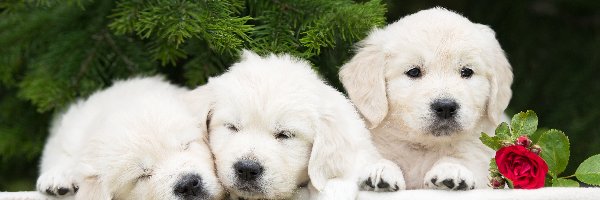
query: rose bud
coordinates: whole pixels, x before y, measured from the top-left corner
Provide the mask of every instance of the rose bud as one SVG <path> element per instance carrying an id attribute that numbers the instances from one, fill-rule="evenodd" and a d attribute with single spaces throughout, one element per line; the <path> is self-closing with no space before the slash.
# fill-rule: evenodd
<path id="1" fill-rule="evenodd" d="M 496 189 L 500 189 L 504 188 L 505 184 L 505 180 L 501 177 L 496 177 L 492 179 L 490 183 L 491 183 L 492 188 Z"/>
<path id="2" fill-rule="evenodd" d="M 532 152 L 539 155 L 540 154 L 542 150 L 540 146 L 538 145 L 533 145 L 530 150 Z"/>
<path id="3" fill-rule="evenodd" d="M 523 147 L 528 147 L 530 146 L 532 142 L 527 136 L 523 135 L 523 136 L 518 137 L 515 143 L 517 144 L 515 145 L 525 146 Z"/>

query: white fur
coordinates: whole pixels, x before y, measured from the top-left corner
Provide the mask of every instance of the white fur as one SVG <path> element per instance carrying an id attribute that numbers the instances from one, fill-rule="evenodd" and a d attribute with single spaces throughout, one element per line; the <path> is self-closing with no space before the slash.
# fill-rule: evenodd
<path id="1" fill-rule="evenodd" d="M 487 188 L 488 164 L 493 152 L 482 144 L 478 138 L 482 131 L 492 135 L 495 127 L 499 123 L 511 97 L 510 85 L 513 77 L 510 66 L 492 30 L 487 26 L 473 23 L 459 14 L 440 8 L 432 8 L 405 17 L 383 28 L 372 31 L 368 37 L 361 42 L 357 54 L 340 70 L 340 78 L 350 97 L 371 129 L 377 147 L 384 156 L 401 165 L 408 189 L 429 188 L 453 189 L 443 185 L 442 181 L 449 178 L 457 186 L 463 179 L 468 187 Z M 456 121 L 461 129 L 449 132 L 444 136 L 436 136 L 427 129 L 435 121 L 430 106 L 434 98 L 453 98 L 459 105 Z M 415 67 L 420 67 L 423 75 L 419 78 L 410 78 L 405 73 Z M 471 78 L 461 78 L 460 71 L 462 67 L 469 67 L 475 72 Z"/>
<path id="2" fill-rule="evenodd" d="M 396 189 L 404 189 L 404 182 L 398 166 L 382 158 L 373 145 L 368 131 L 350 102 L 343 95 L 324 83 L 311 68 L 307 62 L 286 55 L 278 56 L 273 55 L 263 58 L 246 50 L 241 61 L 235 64 L 223 75 L 210 79 L 207 85 L 199 87 L 196 91 L 198 95 L 211 96 L 213 101 L 197 100 L 198 105 L 210 105 L 211 109 L 203 113 L 209 120 L 209 142 L 214 154 L 218 176 L 232 198 L 241 197 L 245 199 L 270 199 L 307 198 L 306 190 L 310 190 L 311 199 L 355 199 L 358 191 L 358 186 L 370 177 L 375 184 L 384 179 Z M 264 168 L 264 173 L 258 180 L 259 190 L 244 191 L 240 185 L 248 184 L 237 180 L 233 164 L 242 159 L 249 159 L 260 163 Z M 276 139 L 276 133 L 286 131 L 294 136 L 287 139 Z M 308 189 L 298 187 L 310 181 Z M 383 191 L 387 188 L 376 188 Z M 231 127 L 236 126 L 237 131 Z"/>
<path id="3" fill-rule="evenodd" d="M 41 164 L 41 174 L 37 182 L 37 190 L 44 193 L 48 190 L 57 195 L 60 187 L 69 189 L 68 193 L 60 196 L 65 197 L 72 196 L 76 187 L 80 190 L 75 194 L 75 199 L 187 199 L 175 196 L 174 188 L 182 176 L 189 174 L 200 175 L 202 185 L 207 194 L 206 199 L 220 198 L 223 190 L 215 174 L 211 154 L 205 140 L 206 128 L 197 124 L 199 120 L 191 111 L 184 99 L 189 91 L 169 84 L 158 77 L 138 78 L 116 82 L 112 87 L 94 94 L 87 99 L 76 102 L 64 113 L 58 116 L 51 129 L 51 135 L 44 149 Z"/>

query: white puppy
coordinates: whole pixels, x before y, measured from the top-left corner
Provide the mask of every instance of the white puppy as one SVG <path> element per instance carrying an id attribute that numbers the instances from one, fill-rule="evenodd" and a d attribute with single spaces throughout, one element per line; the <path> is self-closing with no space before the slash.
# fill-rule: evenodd
<path id="1" fill-rule="evenodd" d="M 206 128 L 197 124 L 198 120 L 184 99 L 189 91 L 169 84 L 158 77 L 140 78 L 117 82 L 112 86 L 72 105 L 65 113 L 57 117 L 51 129 L 51 135 L 44 149 L 41 166 L 41 174 L 37 182 L 37 189 L 44 194 L 61 197 L 71 197 L 75 194 L 75 199 L 178 199 L 185 200 L 216 199 L 222 197 L 222 189 L 214 171 L 213 161 L 207 144 L 205 140 Z"/>
<path id="2" fill-rule="evenodd" d="M 212 101 L 201 98 L 196 102 L 203 107 L 210 104 L 210 109 L 204 111 L 209 127 L 209 144 L 214 154 L 218 177 L 229 192 L 232 199 L 306 199 L 310 189 L 310 199 L 355 199 L 361 183 L 367 190 L 386 191 L 395 191 L 405 188 L 400 169 L 390 161 L 381 158 L 371 140 L 370 135 L 364 124 L 348 99 L 320 79 L 307 62 L 286 55 L 280 56 L 273 55 L 263 58 L 251 52 L 245 52 L 241 62 L 234 64 L 226 74 L 210 79 L 208 84 L 197 89 L 198 96 L 212 96 Z"/>
<path id="3" fill-rule="evenodd" d="M 340 78 L 351 99 L 370 126 L 376 145 L 385 157 L 394 161 L 402 168 L 408 189 L 424 188 L 462 190 L 488 187 L 488 163 L 494 152 L 482 144 L 478 138 L 482 131 L 494 135 L 494 129 L 499 123 L 511 97 L 510 86 L 513 78 L 511 67 L 495 37 L 495 33 L 487 26 L 471 22 L 459 14 L 440 8 L 434 8 L 409 15 L 382 29 L 377 29 L 361 42 L 357 54 L 340 70 Z"/>

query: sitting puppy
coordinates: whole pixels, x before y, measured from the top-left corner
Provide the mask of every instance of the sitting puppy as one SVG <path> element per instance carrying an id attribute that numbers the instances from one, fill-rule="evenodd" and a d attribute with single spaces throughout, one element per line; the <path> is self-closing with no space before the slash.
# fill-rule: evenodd
<path id="1" fill-rule="evenodd" d="M 433 8 L 407 16 L 382 29 L 374 30 L 365 40 L 361 41 L 357 53 L 340 71 L 340 78 L 351 99 L 370 127 L 376 145 L 383 156 L 398 163 L 403 171 L 408 189 L 428 188 L 435 189 L 460 190 L 488 187 L 488 167 L 493 151 L 482 144 L 478 139 L 482 131 L 494 135 L 494 129 L 500 122 L 511 96 L 512 70 L 492 30 L 487 26 L 473 23 L 459 14 L 440 8 Z"/>
<path id="2" fill-rule="evenodd" d="M 364 124 L 348 99 L 322 81 L 306 62 L 286 55 L 280 56 L 273 55 L 263 58 L 253 53 L 245 51 L 242 61 L 233 65 L 228 72 L 218 77 L 209 79 L 209 83 L 197 89 L 197 96 L 211 96 L 212 100 L 200 98 L 195 103 L 203 108 L 210 104 L 210 109 L 201 112 L 206 118 L 209 129 L 209 145 L 215 157 L 217 173 L 223 185 L 230 193 L 232 199 L 355 199 L 361 183 L 366 190 L 385 191 L 396 191 L 405 187 L 400 169 L 390 161 L 381 158 L 371 140 L 370 135 Z"/>
<path id="3" fill-rule="evenodd" d="M 116 82 L 114 86 L 94 94 L 86 100 L 82 100 L 70 106 L 68 110 L 57 118 L 51 129 L 51 135 L 44 149 L 41 164 L 41 174 L 37 182 L 37 190 L 51 196 L 66 197 L 74 196 L 78 199 L 176 199 L 185 200 L 218 199 L 222 198 L 222 188 L 216 176 L 210 151 L 205 141 L 206 127 L 199 126 L 195 117 L 185 101 L 187 90 L 170 85 L 157 76 L 150 78 L 139 78 Z"/>

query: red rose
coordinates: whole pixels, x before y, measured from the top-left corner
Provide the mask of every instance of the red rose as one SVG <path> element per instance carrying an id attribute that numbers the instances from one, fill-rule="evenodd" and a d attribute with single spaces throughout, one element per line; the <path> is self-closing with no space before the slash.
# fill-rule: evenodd
<path id="1" fill-rule="evenodd" d="M 516 146 L 509 146 L 500 148 L 496 153 L 495 159 L 500 173 L 505 177 L 513 182 L 514 189 L 534 189 L 543 187 L 546 175 L 548 171 L 548 167 L 545 161 L 538 155 L 530 151 L 523 146 L 514 145 Z"/>

